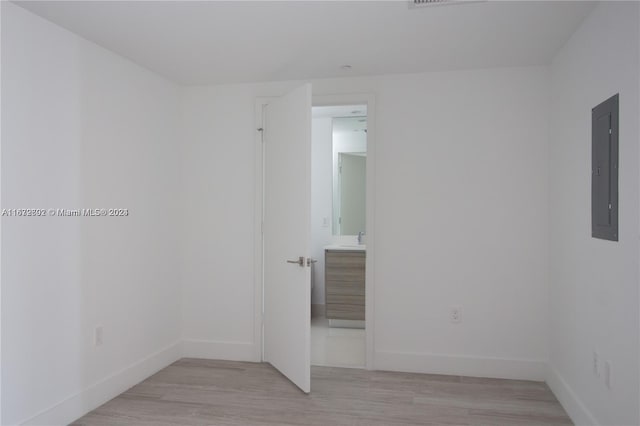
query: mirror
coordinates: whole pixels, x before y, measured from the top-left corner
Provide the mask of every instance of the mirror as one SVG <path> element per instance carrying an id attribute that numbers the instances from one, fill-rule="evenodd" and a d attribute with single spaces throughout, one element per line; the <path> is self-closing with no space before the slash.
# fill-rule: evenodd
<path id="1" fill-rule="evenodd" d="M 350 117 L 335 117 L 332 121 L 333 180 L 333 235 L 356 235 L 360 232 L 366 232 L 366 156 L 367 134 L 367 116 L 352 116 Z"/>

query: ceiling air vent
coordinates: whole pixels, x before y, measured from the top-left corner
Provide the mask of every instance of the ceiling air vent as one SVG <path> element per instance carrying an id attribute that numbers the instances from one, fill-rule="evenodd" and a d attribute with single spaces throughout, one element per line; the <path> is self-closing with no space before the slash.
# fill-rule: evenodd
<path id="1" fill-rule="evenodd" d="M 482 2 L 487 0 L 408 0 L 409 8 L 419 8 L 431 6 L 439 6 L 461 4 Z"/>

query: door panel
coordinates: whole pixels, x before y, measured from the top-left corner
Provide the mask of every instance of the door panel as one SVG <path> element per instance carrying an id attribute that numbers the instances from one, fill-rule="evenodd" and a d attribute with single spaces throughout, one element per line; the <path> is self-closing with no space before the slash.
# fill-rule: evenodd
<path id="1" fill-rule="evenodd" d="M 263 238 L 264 266 L 264 360 L 270 363 L 304 392 L 310 392 L 310 269 L 306 261 L 310 253 L 311 130 L 311 85 L 307 84 L 268 104 L 265 109 L 264 124 L 264 211 Z M 303 256 L 303 266 L 293 263 Z"/>
<path id="2" fill-rule="evenodd" d="M 594 136 L 595 142 L 593 147 L 595 167 L 593 178 L 594 191 L 598 194 L 602 194 L 604 199 L 598 203 L 594 203 L 593 210 L 595 223 L 599 226 L 610 226 L 611 222 L 610 207 L 610 161 L 611 147 L 609 130 L 611 127 L 611 114 L 606 114 L 596 119 L 594 126 Z"/>

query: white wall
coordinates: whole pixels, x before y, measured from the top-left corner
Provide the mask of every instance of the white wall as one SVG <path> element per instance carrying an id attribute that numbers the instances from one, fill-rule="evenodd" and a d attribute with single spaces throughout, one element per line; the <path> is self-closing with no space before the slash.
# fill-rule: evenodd
<path id="1" fill-rule="evenodd" d="M 548 203 L 547 190 L 549 80 L 546 68 L 485 70 L 313 81 L 315 94 L 372 93 L 376 96 L 376 168 L 375 351 L 374 368 L 506 377 L 543 378 L 547 356 L 548 270 Z M 232 354 L 238 358 L 253 359 L 254 331 L 253 265 L 254 129 L 254 103 L 257 96 L 279 96 L 300 83 L 275 83 L 185 88 L 183 102 L 185 163 L 186 205 L 191 206 L 185 223 L 187 260 L 184 285 L 185 337 L 203 343 L 209 355 Z M 463 323 L 451 324 L 448 318 L 450 305 L 463 305 Z"/>
<path id="2" fill-rule="evenodd" d="M 218 87 L 197 89 L 185 88 L 182 105 L 184 137 L 182 142 L 184 175 L 183 179 L 184 217 L 183 313 L 184 352 L 186 356 L 255 360 L 256 349 L 254 343 L 258 337 L 254 335 L 254 221 L 255 145 L 254 100 L 250 86 L 234 88 Z"/>
<path id="3" fill-rule="evenodd" d="M 178 189 L 177 144 L 178 91 L 175 86 L 149 72 L 7 2 L 2 2 L 2 208 L 129 208 L 129 217 L 74 218 L 70 217 L 22 218 L 2 217 L 2 423 L 67 424 L 180 356 L 179 255 L 176 226 L 181 208 L 174 198 Z M 93 347 L 94 326 L 103 326 L 104 345 Z"/>
<path id="4" fill-rule="evenodd" d="M 639 215 L 638 199 L 639 83 L 639 22 L 638 3 L 605 2 L 598 5 L 556 57 L 552 65 L 552 93 L 550 169 L 550 278 L 551 286 L 550 335 L 550 385 L 577 424 L 639 424 L 639 310 L 638 306 Z M 591 146 L 591 108 L 620 92 L 619 243 L 591 238 L 590 188 Z M 613 385 L 611 391 L 605 386 L 603 374 L 597 378 L 593 372 L 593 351 L 599 352 L 601 372 L 605 360 L 612 361 Z"/>
<path id="5" fill-rule="evenodd" d="M 333 168 L 332 155 L 332 117 L 317 117 L 312 119 L 312 168 L 311 209 L 311 257 L 318 261 L 313 265 L 312 274 L 313 290 L 311 303 L 325 305 L 324 247 L 331 244 L 333 240 L 332 229 L 332 184 L 333 180 L 332 173 Z"/>

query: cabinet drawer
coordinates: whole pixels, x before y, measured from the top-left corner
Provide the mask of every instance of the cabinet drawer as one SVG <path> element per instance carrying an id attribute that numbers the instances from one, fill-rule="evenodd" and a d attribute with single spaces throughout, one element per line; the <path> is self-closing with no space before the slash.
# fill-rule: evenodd
<path id="1" fill-rule="evenodd" d="M 326 263 L 332 266 L 340 267 L 359 268 L 357 267 L 365 268 L 366 259 L 365 252 L 334 251 L 327 250 L 325 255 Z"/>
<path id="2" fill-rule="evenodd" d="M 325 289 L 327 294 L 342 295 L 358 295 L 365 296 L 365 286 L 363 281 L 357 282 L 330 281 L 326 281 Z"/>
<path id="3" fill-rule="evenodd" d="M 327 266 L 325 270 L 325 281 L 358 282 L 364 283 L 365 279 L 365 269 L 343 268 L 338 268 Z"/>
<path id="4" fill-rule="evenodd" d="M 327 251 L 325 259 L 325 279 L 328 281 L 335 281 L 364 282 L 365 278 L 365 257 L 364 253 L 352 252 L 337 252 Z"/>
<path id="5" fill-rule="evenodd" d="M 365 309 L 364 305 L 335 304 L 326 304 L 326 317 L 329 319 L 335 319 L 358 320 L 365 320 Z"/>
<path id="6" fill-rule="evenodd" d="M 365 299 L 364 295 L 340 294 L 336 294 L 326 293 L 326 304 L 337 304 L 358 305 L 365 306 Z"/>

